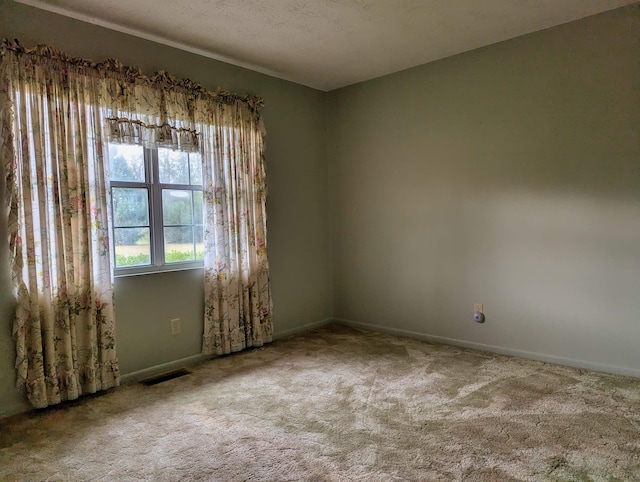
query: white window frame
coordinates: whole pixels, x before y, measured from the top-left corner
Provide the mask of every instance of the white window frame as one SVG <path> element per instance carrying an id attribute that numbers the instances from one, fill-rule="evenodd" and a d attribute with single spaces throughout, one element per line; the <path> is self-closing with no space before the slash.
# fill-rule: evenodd
<path id="1" fill-rule="evenodd" d="M 114 253 L 113 257 L 114 269 L 114 277 L 120 277 L 165 272 L 204 268 L 204 260 L 199 260 L 171 263 L 167 263 L 164 258 L 164 230 L 162 196 L 163 189 L 187 190 L 203 192 L 203 185 L 160 183 L 159 174 L 158 148 L 143 147 L 143 152 L 145 175 L 145 181 L 132 181 L 110 180 L 111 211 L 113 218 L 111 235 L 113 240 Z M 116 267 L 115 246 L 115 212 L 113 202 L 113 188 L 146 188 L 148 193 L 150 257 L 151 261 L 149 265 L 141 265 L 120 267 Z"/>

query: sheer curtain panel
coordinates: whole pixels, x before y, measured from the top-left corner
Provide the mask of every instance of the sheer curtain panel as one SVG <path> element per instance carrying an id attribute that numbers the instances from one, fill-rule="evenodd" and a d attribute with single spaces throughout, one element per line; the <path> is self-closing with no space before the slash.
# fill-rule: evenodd
<path id="1" fill-rule="evenodd" d="M 32 405 L 39 408 L 119 385 L 119 374 L 115 351 L 113 284 L 109 244 L 108 175 L 103 157 L 104 121 L 99 108 L 100 87 L 92 79 L 57 59 L 28 54 L 15 45 L 4 43 L 0 71 L 0 153 L 6 178 L 5 202 L 8 207 L 10 262 L 17 305 L 13 329 L 17 354 L 16 365 L 18 386 L 23 387 Z"/>
<path id="2" fill-rule="evenodd" d="M 266 182 L 263 135 L 260 119 L 253 115 L 242 102 L 220 106 L 202 129 L 204 188 L 205 291 L 205 311 L 203 354 L 224 354 L 262 345 L 271 341 L 273 328 L 271 295 L 267 254 L 266 202 Z"/>

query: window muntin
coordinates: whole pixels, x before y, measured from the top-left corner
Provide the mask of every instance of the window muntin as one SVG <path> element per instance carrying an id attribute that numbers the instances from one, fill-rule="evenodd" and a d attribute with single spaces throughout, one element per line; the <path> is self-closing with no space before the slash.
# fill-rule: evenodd
<path id="1" fill-rule="evenodd" d="M 137 146 L 118 144 L 109 144 L 111 186 L 116 274 L 169 270 L 200 266 L 204 258 L 203 225 L 202 161 L 199 153 L 188 153 L 164 148 L 148 149 Z"/>

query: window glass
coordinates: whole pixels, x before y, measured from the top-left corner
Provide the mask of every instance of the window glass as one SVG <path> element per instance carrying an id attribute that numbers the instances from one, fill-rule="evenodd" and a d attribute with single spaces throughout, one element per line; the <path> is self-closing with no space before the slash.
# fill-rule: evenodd
<path id="1" fill-rule="evenodd" d="M 151 264 L 151 253 L 149 219 L 148 188 L 129 188 L 113 187 L 112 193 L 114 228 L 114 240 L 116 268 L 121 267 L 147 265 Z"/>
<path id="2" fill-rule="evenodd" d="M 160 271 L 171 265 L 196 263 L 204 260 L 202 166 L 200 154 L 186 153 L 163 148 L 155 149 L 145 149 L 139 146 L 117 145 L 113 144 L 108 146 L 112 164 L 111 189 L 113 220 L 113 233 L 117 268 L 138 268 L 128 272 Z"/>
<path id="3" fill-rule="evenodd" d="M 160 183 L 167 184 L 190 184 L 189 179 L 189 157 L 188 153 L 173 150 L 165 148 L 158 148 L 158 170 Z"/>
<path id="4" fill-rule="evenodd" d="M 193 210 L 192 191 L 186 190 L 177 190 L 163 189 L 162 204 L 163 202 L 163 223 L 165 226 L 170 225 L 184 225 L 193 223 Z M 200 191 L 200 196 L 203 196 Z"/>
<path id="5" fill-rule="evenodd" d="M 137 226 L 149 226 L 148 190 L 145 188 L 129 188 L 113 187 L 112 194 L 114 217 L 114 226 L 118 227 Z"/>
<path id="6" fill-rule="evenodd" d="M 149 228 L 116 228 L 114 230 L 115 234 L 114 238 L 116 268 L 146 265 L 151 265 L 150 243 Z"/>
<path id="7" fill-rule="evenodd" d="M 182 262 L 195 260 L 194 249 L 193 226 L 181 226 L 179 227 L 165 227 L 164 231 L 165 263 L 171 263 Z"/>
<path id="8" fill-rule="evenodd" d="M 204 231 L 202 225 L 195 225 L 194 228 L 194 236 L 196 252 L 196 260 L 204 260 L 204 246 L 203 239 Z"/>
<path id="9" fill-rule="evenodd" d="M 202 176 L 202 162 L 201 155 L 197 153 L 189 153 L 190 177 L 190 184 L 195 185 L 203 185 Z"/>
<path id="10" fill-rule="evenodd" d="M 109 144 L 110 178 L 113 181 L 145 182 L 145 175 L 144 150 L 142 146 L 115 144 Z"/>
<path id="11" fill-rule="evenodd" d="M 203 195 L 202 191 L 193 191 L 193 204 L 194 220 L 194 224 L 198 224 L 203 223 Z"/>

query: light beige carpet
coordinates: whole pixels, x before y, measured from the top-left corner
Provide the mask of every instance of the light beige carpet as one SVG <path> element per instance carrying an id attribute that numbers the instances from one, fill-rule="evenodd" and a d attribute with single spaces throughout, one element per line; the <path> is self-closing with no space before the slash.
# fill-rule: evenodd
<path id="1" fill-rule="evenodd" d="M 640 480 L 640 380 L 437 345 L 334 325 L 273 343 L 264 348 L 217 359 L 195 367 L 190 375 L 150 387 L 132 383 L 106 394 L 0 424 L 0 480 L 197 480 L 248 481 L 539 480 L 569 481 Z"/>

